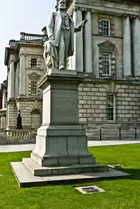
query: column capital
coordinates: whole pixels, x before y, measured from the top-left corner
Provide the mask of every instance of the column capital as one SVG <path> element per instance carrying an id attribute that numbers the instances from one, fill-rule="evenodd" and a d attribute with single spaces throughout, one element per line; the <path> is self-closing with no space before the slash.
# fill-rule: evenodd
<path id="1" fill-rule="evenodd" d="M 23 53 L 21 53 L 20 52 L 19 57 L 24 56 L 25 58 L 27 54 Z"/>
<path id="2" fill-rule="evenodd" d="M 9 64 L 14 63 L 15 63 L 15 59 L 10 59 Z"/>
<path id="3" fill-rule="evenodd" d="M 73 8 L 75 12 L 80 10 L 81 11 L 82 11 L 82 7 L 76 6 Z"/>
<path id="4" fill-rule="evenodd" d="M 122 16 L 123 18 L 127 18 L 134 19 L 139 18 L 140 20 L 140 15 L 138 14 L 136 15 L 124 13 Z"/>
<path id="5" fill-rule="evenodd" d="M 94 9 L 90 8 L 84 7 L 75 6 L 74 9 L 74 11 L 76 11 L 80 10 L 82 12 L 94 12 Z"/>
<path id="6" fill-rule="evenodd" d="M 124 19 L 130 17 L 130 15 L 126 13 L 125 13 L 123 14 L 122 15 L 122 16 Z"/>
<path id="7" fill-rule="evenodd" d="M 130 19 L 140 19 L 140 15 L 130 15 Z"/>

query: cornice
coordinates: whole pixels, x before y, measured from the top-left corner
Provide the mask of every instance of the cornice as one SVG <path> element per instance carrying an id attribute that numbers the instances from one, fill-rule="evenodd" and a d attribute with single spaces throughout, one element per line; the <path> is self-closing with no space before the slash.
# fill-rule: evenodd
<path id="1" fill-rule="evenodd" d="M 26 47 L 39 48 L 43 48 L 43 42 L 41 43 L 29 43 L 23 42 L 25 43 L 19 43 L 19 46 L 22 47 Z"/>
<path id="2" fill-rule="evenodd" d="M 39 97 L 41 96 L 36 96 L 26 97 L 20 96 L 15 99 L 16 104 L 18 102 L 35 102 L 37 100 L 39 102 L 43 102 L 43 99 Z"/>

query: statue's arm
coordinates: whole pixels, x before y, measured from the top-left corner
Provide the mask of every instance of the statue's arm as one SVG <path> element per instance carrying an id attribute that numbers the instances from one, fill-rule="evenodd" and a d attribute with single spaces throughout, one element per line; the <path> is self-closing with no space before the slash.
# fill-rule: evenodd
<path id="1" fill-rule="evenodd" d="M 55 16 L 54 18 L 54 14 L 53 12 L 48 25 L 47 28 L 48 39 L 50 39 L 52 36 L 54 39 L 54 31 L 53 33 L 54 29 L 54 23 L 55 25 L 54 20 Z"/>
<path id="2" fill-rule="evenodd" d="M 84 20 L 77 24 L 74 28 L 74 32 L 80 32 L 82 28 L 87 22 L 89 20 L 84 19 L 86 20 Z"/>
<path id="3" fill-rule="evenodd" d="M 43 35 L 45 36 L 45 41 L 49 40 L 48 39 L 48 35 L 46 26 L 42 28 Z"/>

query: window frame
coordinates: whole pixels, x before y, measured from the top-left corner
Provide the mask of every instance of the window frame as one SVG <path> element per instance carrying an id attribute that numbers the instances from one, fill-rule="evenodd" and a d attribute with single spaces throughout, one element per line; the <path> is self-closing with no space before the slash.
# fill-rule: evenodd
<path id="1" fill-rule="evenodd" d="M 30 81 L 31 85 L 31 95 L 37 95 L 37 81 L 36 80 L 32 80 Z M 33 82 L 34 82 L 34 83 L 33 84 Z"/>
<path id="2" fill-rule="evenodd" d="M 31 58 L 31 68 L 35 69 L 36 67 L 37 69 L 37 58 Z M 34 63 L 34 61 L 35 61 L 35 62 Z"/>
<path id="3" fill-rule="evenodd" d="M 102 54 L 101 52 L 102 58 L 102 62 L 103 70 L 101 71 L 103 71 L 102 75 L 109 76 L 111 76 L 111 62 L 112 64 L 111 58 L 112 54 L 107 52 L 103 52 Z M 108 68 L 109 66 L 108 73 L 105 73 L 106 68 L 104 71 L 104 66 L 108 66 L 106 65 L 104 65 L 104 57 L 102 56 L 107 55 L 109 56 L 109 63 Z"/>
<path id="4" fill-rule="evenodd" d="M 115 122 L 116 120 L 116 111 L 115 107 L 117 107 L 115 105 L 116 101 L 115 94 L 111 93 L 108 93 L 107 96 L 107 102 L 106 111 L 107 117 L 107 121 L 112 122 L 110 121 Z M 108 99 L 111 95 L 112 97 L 112 104 L 111 102 L 112 107 L 108 107 L 109 103 L 109 99 Z M 107 110 L 111 109 L 110 110 L 112 109 L 112 111 L 111 115 L 112 113 L 111 118 L 109 114 L 111 113 Z"/>
<path id="5" fill-rule="evenodd" d="M 101 29 L 103 37 L 104 36 L 111 36 L 111 20 L 106 18 L 101 18 L 100 21 Z M 105 26 L 103 26 L 103 21 L 106 22 L 108 22 L 108 28 L 105 28 Z M 103 29 L 107 29 L 108 30 L 108 34 L 105 34 L 105 30 Z"/>

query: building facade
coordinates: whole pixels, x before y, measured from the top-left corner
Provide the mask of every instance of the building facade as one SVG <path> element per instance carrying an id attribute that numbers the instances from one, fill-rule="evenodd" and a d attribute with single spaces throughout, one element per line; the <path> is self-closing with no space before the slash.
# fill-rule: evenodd
<path id="1" fill-rule="evenodd" d="M 7 82 L 5 79 L 1 85 L 0 96 L 0 128 L 1 130 L 5 130 L 6 128 L 6 110 L 7 104 L 6 106 L 7 98 Z"/>
<path id="2" fill-rule="evenodd" d="M 127 1 L 103 0 L 74 0 L 76 1 L 68 0 L 68 11 L 73 17 L 75 25 L 86 18 L 88 21 L 81 31 L 75 34 L 75 53 L 69 60 L 69 69 L 74 70 L 85 77 L 84 81 L 79 85 L 79 119 L 86 129 L 87 135 L 92 135 L 101 128 L 108 129 L 113 131 L 117 128 L 122 128 L 130 130 L 135 128 L 139 128 L 140 124 L 140 17 L 139 13 L 140 9 L 140 4 L 135 1 Z M 42 94 L 41 90 L 37 88 L 37 82 L 41 79 L 45 72 L 45 64 L 43 58 L 43 36 L 23 33 L 21 33 L 21 37 L 19 41 L 11 40 L 8 47 L 5 50 L 5 64 L 7 67 L 7 94 L 6 117 L 6 129 L 16 128 L 17 111 L 20 109 L 22 118 L 23 128 L 33 128 L 37 129 L 41 124 L 42 106 Z"/>
<path id="3" fill-rule="evenodd" d="M 140 9 L 140 4 L 138 1 L 100 0 L 77 0 L 73 1 L 68 1 L 69 5 L 69 12 L 72 13 L 75 24 L 86 18 L 88 21 L 82 31 L 75 34 L 75 54 L 69 61 L 71 69 L 75 69 L 80 73 L 85 75 L 85 80 L 79 87 L 79 121 L 84 124 L 88 134 L 92 134 L 99 130 L 100 128 L 113 130 L 117 128 L 127 129 L 130 130 L 135 128 L 139 128 L 140 122 L 140 58 L 140 17 L 139 13 Z"/>
<path id="4" fill-rule="evenodd" d="M 38 89 L 37 84 L 45 72 L 45 65 L 42 54 L 43 54 L 43 36 L 41 35 L 21 33 L 20 40 L 9 40 L 9 47 L 6 47 L 5 52 L 5 64 L 7 67 L 7 94 L 6 117 L 6 129 L 16 129 L 17 123 L 17 118 L 18 110 L 20 110 L 22 119 L 22 125 L 23 129 L 36 129 L 41 126 L 42 112 L 42 90 Z"/>

